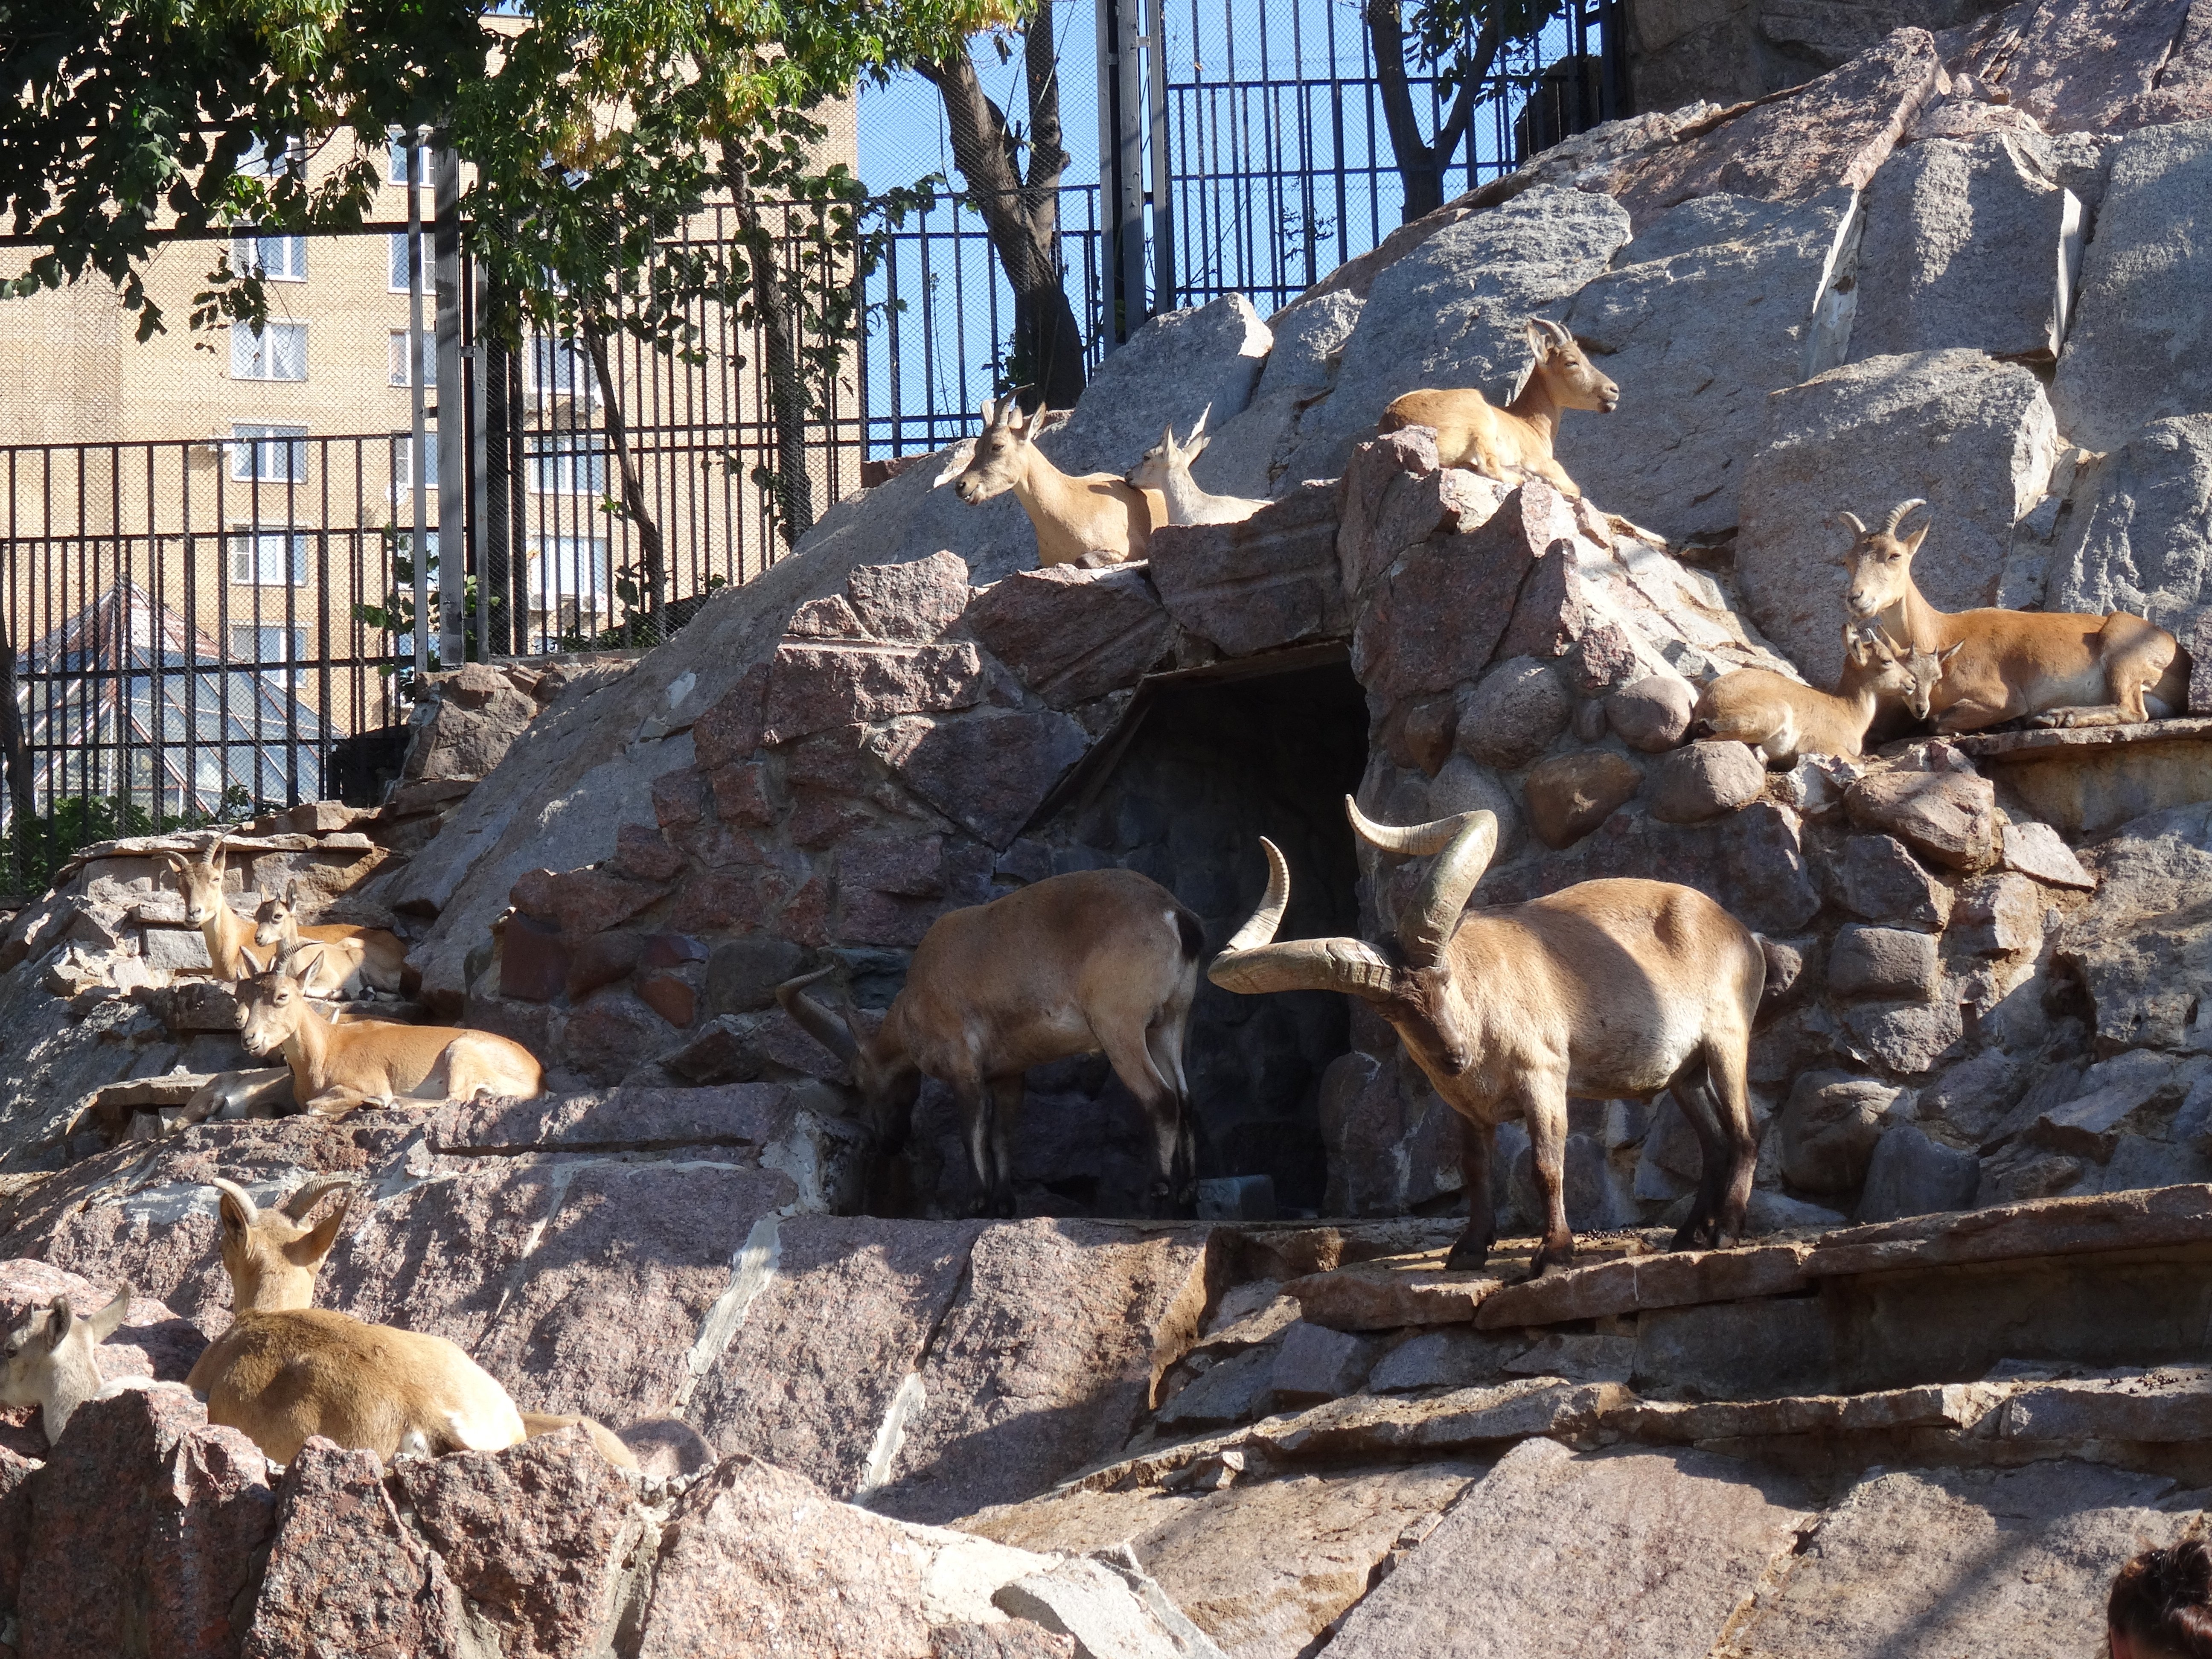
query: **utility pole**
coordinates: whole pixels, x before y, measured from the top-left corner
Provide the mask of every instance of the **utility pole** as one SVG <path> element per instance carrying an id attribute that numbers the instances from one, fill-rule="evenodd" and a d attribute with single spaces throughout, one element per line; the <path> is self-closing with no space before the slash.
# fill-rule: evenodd
<path id="1" fill-rule="evenodd" d="M 416 690 L 420 693 L 428 670 L 428 582 L 426 510 L 428 459 L 423 357 L 423 279 L 421 239 L 422 131 L 408 134 L 407 149 L 409 311 L 408 377 L 410 391 L 410 480 L 412 510 L 411 553 L 413 612 L 412 636 Z"/>
<path id="2" fill-rule="evenodd" d="M 436 354 L 439 398 L 437 489 L 441 564 L 439 591 L 440 660 L 448 669 L 466 660 L 465 589 L 470 561 L 468 502 L 468 390 L 463 356 L 464 296 L 462 288 L 459 207 L 460 191 L 459 156 L 449 144 L 441 143 L 434 151 L 434 206 L 433 243 L 436 310 Z"/>
<path id="3" fill-rule="evenodd" d="M 1128 338 L 1147 315 L 1144 219 L 1146 108 L 1143 70 L 1146 38 L 1140 32 L 1143 0 L 1098 0 L 1099 96 L 1101 127 L 1101 264 L 1103 347 L 1109 352 Z"/>

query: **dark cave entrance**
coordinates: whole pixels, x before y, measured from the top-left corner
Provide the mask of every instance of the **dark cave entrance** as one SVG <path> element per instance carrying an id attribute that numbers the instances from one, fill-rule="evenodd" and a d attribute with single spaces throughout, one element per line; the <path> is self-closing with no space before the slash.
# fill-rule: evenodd
<path id="1" fill-rule="evenodd" d="M 1147 681 L 1116 728 L 1060 790 L 1041 836 L 1056 848 L 1055 867 L 1118 865 L 1158 879 L 1204 919 L 1209 958 L 1257 905 L 1267 883 L 1261 836 L 1280 846 L 1292 869 L 1292 895 L 1280 938 L 1358 933 L 1358 860 L 1341 801 L 1357 790 L 1367 761 L 1368 715 L 1364 692 L 1337 648 L 1213 666 Z M 1267 1174 L 1283 1212 L 1319 1211 L 1328 1176 L 1317 1110 L 1322 1070 L 1350 1047 L 1350 1006 L 1335 993 L 1235 996 L 1201 979 L 1185 1054 L 1198 1124 L 1199 1176 Z M 1150 1157 L 1136 1107 L 1101 1059 L 1073 1063 L 1064 1079 L 1033 1076 L 1024 1180 L 1046 1211 L 1060 1206 L 1097 1214 L 1135 1213 Z M 1073 1146 L 1054 1147 L 1046 1096 L 1054 1085 L 1087 1100 L 1098 1154 L 1090 1170 L 1072 1167 Z"/>

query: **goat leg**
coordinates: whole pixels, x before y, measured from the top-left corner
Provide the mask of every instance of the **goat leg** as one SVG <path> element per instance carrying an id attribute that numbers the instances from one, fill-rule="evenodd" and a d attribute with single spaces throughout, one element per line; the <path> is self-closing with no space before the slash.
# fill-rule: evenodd
<path id="1" fill-rule="evenodd" d="M 993 1165 L 988 1183 L 989 1214 L 1000 1218 L 1012 1218 L 1017 1212 L 1012 1177 L 1011 1133 L 1024 1100 L 1025 1073 L 1018 1072 L 990 1079 L 988 1085 L 989 1115 L 988 1137 Z"/>
<path id="2" fill-rule="evenodd" d="M 1720 1217 L 1726 1195 L 1728 1149 L 1717 1109 L 1708 1086 L 1702 1054 L 1689 1060 L 1670 1082 L 1672 1095 L 1697 1136 L 1700 1149 L 1700 1174 L 1692 1208 L 1677 1231 L 1672 1247 L 1676 1249 L 1712 1248 L 1720 1243 Z"/>
<path id="3" fill-rule="evenodd" d="M 1564 1163 L 1569 1118 L 1564 1075 L 1526 1079 L 1522 1088 L 1523 1111 L 1529 1133 L 1538 1182 L 1545 1200 L 1546 1222 L 1542 1238 L 1531 1266 L 1530 1278 L 1539 1277 L 1551 1267 L 1568 1266 L 1573 1254 L 1573 1237 L 1566 1218 L 1564 1187 Z"/>
<path id="4" fill-rule="evenodd" d="M 969 1075 L 946 1080 L 954 1092 L 961 1119 L 963 1136 L 977 1189 L 968 1211 L 971 1216 L 987 1216 L 992 1212 L 994 1161 L 992 1152 L 989 1088 L 981 1078 Z"/>
<path id="5" fill-rule="evenodd" d="M 1446 1272 L 1478 1271 L 1485 1266 L 1497 1235 L 1496 1214 L 1492 1198 L 1490 1171 L 1494 1153 L 1495 1130 L 1489 1122 L 1467 1119 L 1462 1121 L 1462 1186 L 1468 1200 L 1469 1218 L 1467 1228 L 1452 1247 L 1444 1264 Z"/>

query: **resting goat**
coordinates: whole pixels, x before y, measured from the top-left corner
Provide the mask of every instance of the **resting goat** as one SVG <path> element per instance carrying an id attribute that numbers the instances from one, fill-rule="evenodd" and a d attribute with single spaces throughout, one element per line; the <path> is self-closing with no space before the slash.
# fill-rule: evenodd
<path id="1" fill-rule="evenodd" d="M 935 481 L 939 486 L 950 483 L 963 501 L 975 506 L 1012 490 L 1030 518 L 1035 529 L 1041 565 L 1110 563 L 1146 559 L 1151 528 L 1167 521 L 1165 505 L 1158 494 L 1139 490 L 1109 472 L 1073 476 L 1062 473 L 1036 447 L 1036 439 L 1068 418 L 1066 411 L 1044 411 L 1026 418 L 1011 397 L 998 404 L 987 399 L 981 407 L 984 428 L 966 465 L 951 466 Z"/>
<path id="2" fill-rule="evenodd" d="M 1388 405 L 1378 428 L 1385 433 L 1415 424 L 1436 429 L 1440 465 L 1464 468 L 1511 483 L 1529 472 L 1543 477 L 1571 498 L 1579 499 L 1581 491 L 1553 454 L 1561 415 L 1570 408 L 1611 413 L 1619 404 L 1619 386 L 1593 366 L 1565 328 L 1544 318 L 1530 318 L 1525 330 L 1536 360 L 1519 392 L 1503 410 L 1490 404 L 1479 389 L 1420 390 L 1404 394 Z"/>
<path id="3" fill-rule="evenodd" d="M 1693 722 L 1715 738 L 1742 742 L 1760 750 L 1769 763 L 1787 768 L 1805 754 L 1859 757 L 1868 732 L 1885 702 L 1905 709 L 1917 720 L 1927 720 L 1932 692 L 1943 671 L 1941 655 L 1896 647 L 1876 629 L 1869 634 L 1844 629 L 1844 668 L 1835 693 L 1822 692 L 1781 674 L 1759 668 L 1737 669 L 1721 675 L 1704 688 L 1693 709 Z"/>
<path id="4" fill-rule="evenodd" d="M 114 1384 L 104 1382 L 95 1356 L 96 1346 L 111 1335 L 128 1313 L 133 1295 L 127 1284 L 103 1307 L 88 1316 L 76 1316 L 65 1296 L 56 1296 L 45 1314 L 33 1314 L 8 1334 L 0 1376 L 0 1403 L 16 1407 L 40 1407 L 43 1430 L 49 1444 L 58 1443 L 70 1417 L 82 1404 L 126 1385 L 145 1386 L 140 1378 L 120 1379 Z"/>
<path id="5" fill-rule="evenodd" d="M 1684 886 L 1642 879 L 1589 880 L 1531 902 L 1463 916 L 1462 911 L 1496 848 L 1498 820 L 1481 810 L 1406 829 L 1372 823 L 1346 799 L 1353 829 L 1364 842 L 1389 853 L 1437 858 L 1398 925 L 1398 950 L 1389 954 L 1353 938 L 1273 942 L 1291 892 L 1289 868 L 1277 848 L 1263 840 L 1271 876 L 1262 903 L 1209 969 L 1213 982 L 1237 993 L 1334 989 L 1364 999 L 1390 1023 L 1441 1097 L 1468 1121 L 1462 1169 L 1471 1219 L 1446 1261 L 1454 1271 L 1481 1267 L 1497 1236 L 1488 1198 L 1495 1125 L 1516 1115 L 1526 1121 L 1547 1216 L 1532 1272 L 1567 1262 L 1573 1250 L 1562 1188 L 1570 1099 L 1650 1098 L 1670 1088 L 1700 1140 L 1704 1163 L 1694 1207 L 1674 1239 L 1677 1249 L 1742 1234 L 1757 1152 L 1747 1085 L 1748 1042 L 1768 974 L 1763 942 L 1705 895 Z"/>
<path id="6" fill-rule="evenodd" d="M 542 1070 L 538 1060 L 517 1042 L 490 1032 L 362 1020 L 331 1023 L 307 996 L 299 979 L 273 971 L 247 981 L 240 991 L 243 1043 L 249 1052 L 265 1056 L 281 1051 L 293 1074 L 295 1097 L 302 1110 L 337 1115 L 364 1104 L 392 1105 L 403 1099 L 424 1102 L 470 1101 L 482 1096 L 534 1099 L 542 1091 Z"/>
<path id="7" fill-rule="evenodd" d="M 1193 1137 L 1182 1051 L 1204 941 L 1199 919 L 1159 884 L 1134 872 L 1107 868 L 1056 876 L 936 921 L 913 954 L 905 985 L 872 1033 L 846 996 L 834 1013 L 803 994 L 830 969 L 787 982 L 775 994 L 783 1007 L 811 1034 L 848 1064 L 883 1156 L 902 1147 L 922 1075 L 946 1083 L 958 1099 L 968 1152 L 981 1191 L 977 1211 L 1004 1217 L 1014 1213 L 1010 1138 L 1029 1067 L 1102 1049 L 1150 1119 L 1157 1139 L 1152 1203 L 1163 1212 L 1188 1203 L 1194 1181 Z"/>
<path id="8" fill-rule="evenodd" d="M 1932 520 L 1906 536 L 1898 531 L 1906 514 L 1927 503 L 1916 498 L 1894 507 L 1878 530 L 1871 531 L 1848 512 L 1838 517 L 1855 535 L 1853 545 L 1837 561 L 1850 574 L 1846 603 L 1852 617 L 1878 621 L 1889 636 L 1944 658 L 1944 672 L 1932 702 L 1936 731 L 1947 734 L 1977 731 L 2020 717 L 2039 727 L 2106 726 L 2169 717 L 2186 708 L 2190 663 L 2172 635 L 2136 615 L 2026 612 L 1990 607 L 1948 614 L 1931 606 L 1917 587 L 1911 568 Z"/>
<path id="9" fill-rule="evenodd" d="M 1211 440 L 1203 432 L 1210 405 L 1199 416 L 1188 440 L 1178 445 L 1171 424 L 1164 428 L 1162 441 L 1147 451 L 1125 477 L 1130 486 L 1158 494 L 1164 502 L 1167 523 L 1173 526 L 1212 525 L 1241 522 L 1270 504 L 1267 500 L 1212 495 L 1200 488 L 1192 475 L 1191 465 L 1205 450 Z"/>
<path id="10" fill-rule="evenodd" d="M 232 910 L 223 893 L 227 860 L 222 836 L 216 835 L 195 860 L 163 849 L 158 855 L 177 875 L 185 902 L 185 918 L 189 925 L 200 927 L 216 980 L 230 983 L 264 971 L 275 959 L 275 951 L 249 951 L 256 932 L 253 923 Z"/>
<path id="11" fill-rule="evenodd" d="M 301 978 L 310 995 L 355 998 L 374 990 L 398 993 L 402 989 L 406 964 L 404 945 L 394 933 L 384 929 L 339 925 L 302 927 L 297 920 L 297 882 L 292 881 L 282 895 L 264 896 L 255 917 L 254 942 L 263 947 L 275 947 L 275 964 Z M 325 947 L 318 958 L 300 959 L 302 942 L 313 942 Z"/>

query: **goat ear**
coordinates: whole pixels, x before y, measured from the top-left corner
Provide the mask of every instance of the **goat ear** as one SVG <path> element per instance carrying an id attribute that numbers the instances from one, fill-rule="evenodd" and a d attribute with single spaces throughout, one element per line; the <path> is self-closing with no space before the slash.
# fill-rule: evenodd
<path id="1" fill-rule="evenodd" d="M 1210 401 L 1201 410 L 1192 428 L 1190 435 L 1191 441 L 1195 441 L 1205 433 L 1207 420 L 1210 415 L 1211 406 Z"/>
<path id="2" fill-rule="evenodd" d="M 1210 443 L 1211 438 L 1207 435 L 1198 435 L 1185 447 L 1184 453 L 1187 459 L 1194 459 L 1204 453 Z"/>
<path id="3" fill-rule="evenodd" d="M 57 1296 L 51 1305 L 44 1333 L 44 1345 L 49 1352 L 57 1350 L 68 1338 L 76 1322 L 72 1310 L 65 1297 Z"/>
<path id="4" fill-rule="evenodd" d="M 283 896 L 283 902 L 288 908 L 296 908 L 298 901 L 296 878 L 288 881 Z"/>
<path id="5" fill-rule="evenodd" d="M 998 401 L 992 398 L 985 398 L 981 404 L 980 414 L 984 428 L 988 431 L 998 424 Z"/>
<path id="6" fill-rule="evenodd" d="M 1908 557 L 1916 554 L 1932 526 L 1932 520 L 1925 520 L 1913 532 L 1899 538 Z"/>
<path id="7" fill-rule="evenodd" d="M 1937 653 L 1937 660 L 1940 665 L 1947 665 L 1963 649 L 1964 641 L 1960 641 Z"/>
<path id="8" fill-rule="evenodd" d="M 349 1211 L 351 1198 L 350 1190 L 313 1228 L 283 1248 L 286 1259 L 295 1265 L 311 1269 L 319 1267 L 332 1249 Z"/>
<path id="9" fill-rule="evenodd" d="M 133 1296 L 132 1287 L 126 1284 L 120 1286 L 112 1300 L 84 1322 L 93 1340 L 98 1342 L 106 1340 L 123 1322 L 129 1311 Z"/>

